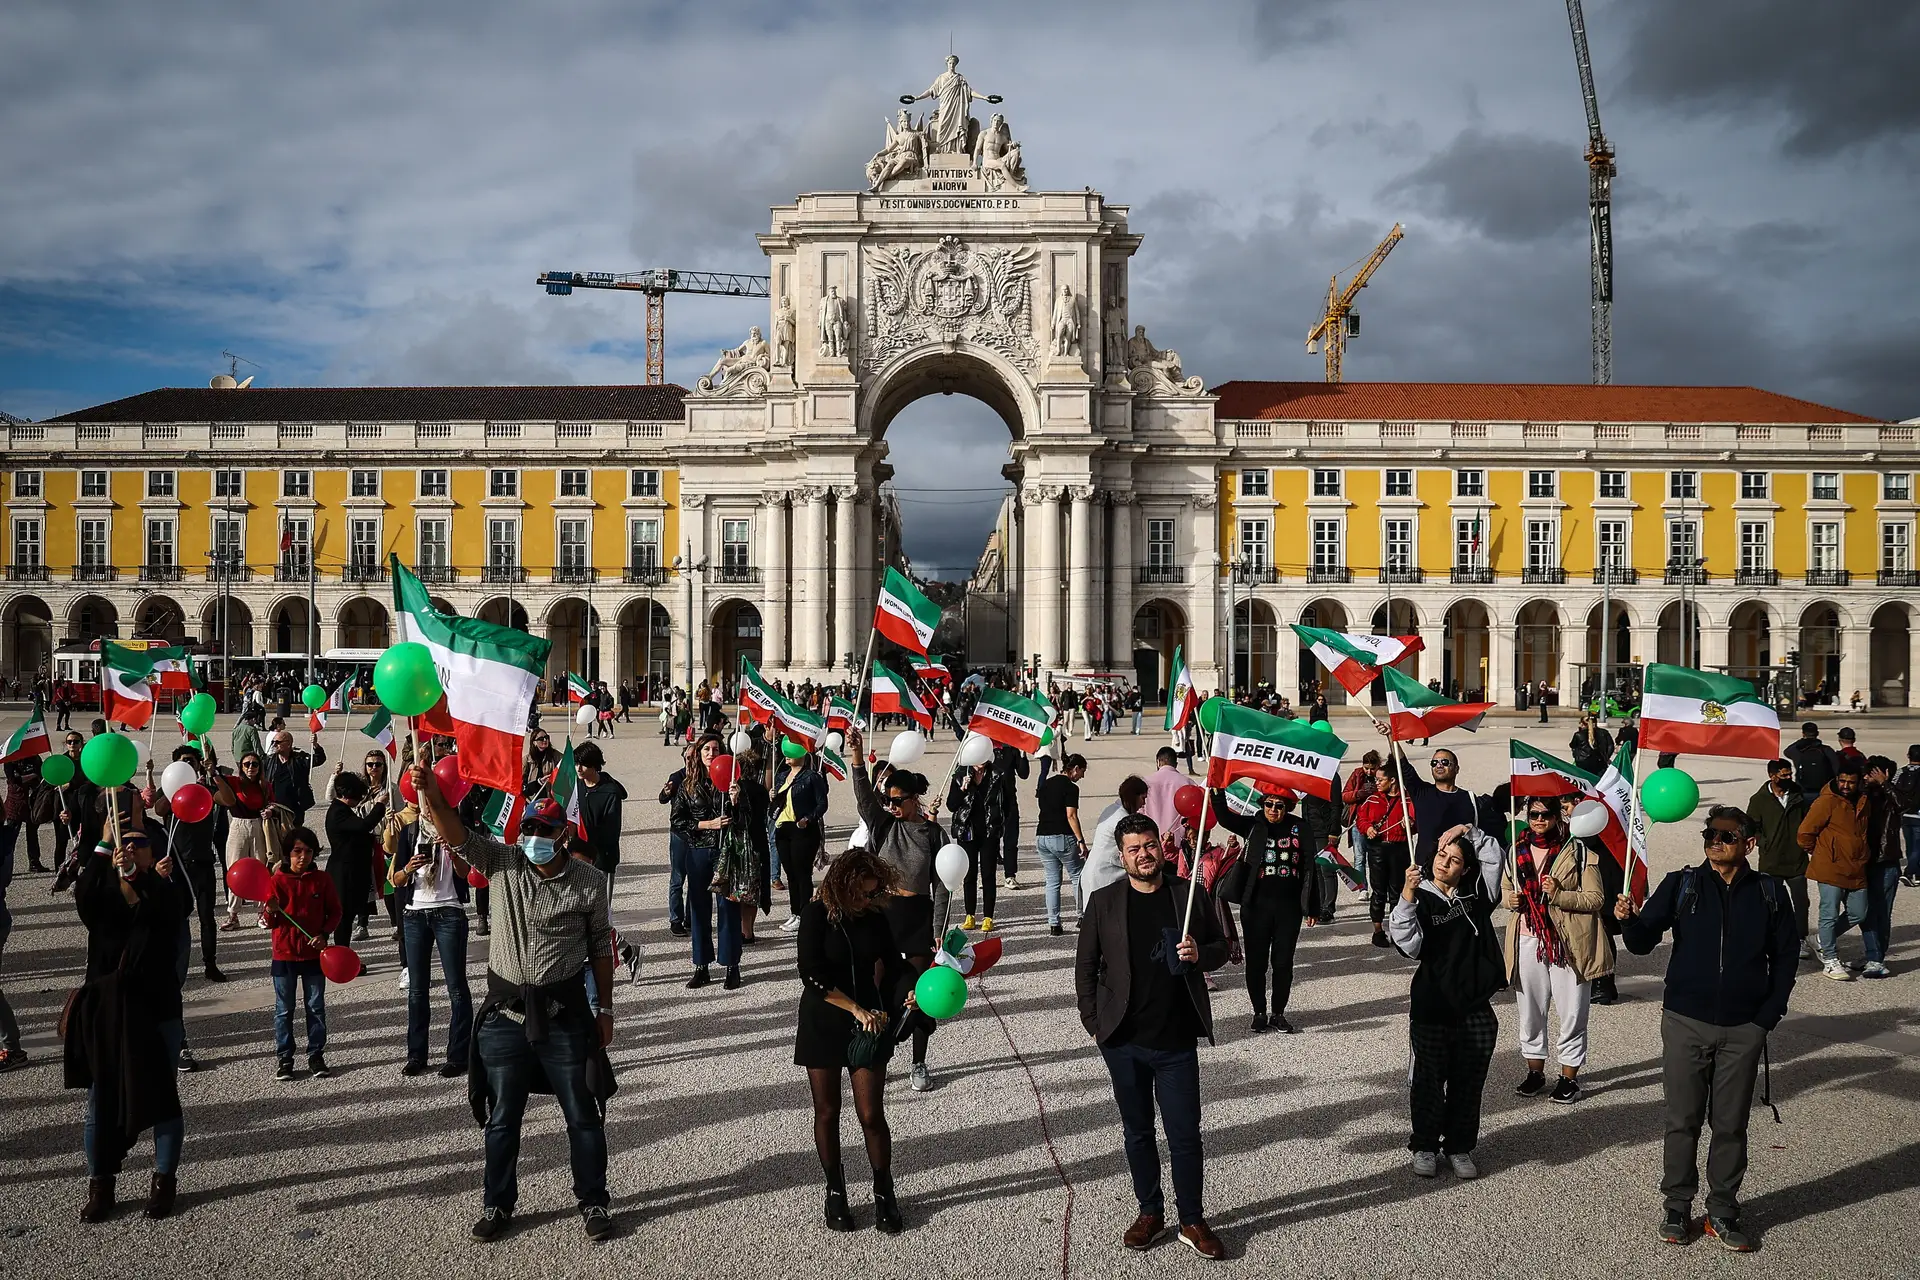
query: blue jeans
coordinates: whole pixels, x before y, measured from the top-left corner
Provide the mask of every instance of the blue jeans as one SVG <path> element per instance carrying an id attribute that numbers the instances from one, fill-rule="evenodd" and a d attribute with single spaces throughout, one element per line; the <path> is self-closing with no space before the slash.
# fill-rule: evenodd
<path id="1" fill-rule="evenodd" d="M 718 962 L 729 968 L 739 965 L 741 950 L 740 908 L 738 903 L 722 898 L 716 899 L 710 887 L 716 867 L 717 849 L 713 847 L 692 846 L 687 849 L 687 919 L 690 927 L 692 964 L 698 968 L 714 963 L 716 953 L 714 926 L 717 906 L 718 928 Z"/>
<path id="2" fill-rule="evenodd" d="M 1143 713 L 1141 709 L 1136 708 L 1132 713 L 1132 735 L 1137 736 L 1141 733 Z"/>
<path id="3" fill-rule="evenodd" d="M 1899 886 L 1900 867 L 1898 863 L 1872 864 L 1867 869 L 1866 906 L 1861 928 L 1866 961 L 1884 961 L 1887 955 L 1890 937 L 1892 905 Z"/>
<path id="4" fill-rule="evenodd" d="M 687 858 L 687 847 L 682 837 L 673 833 L 670 837 L 669 854 L 668 916 L 670 924 L 685 926 L 687 916 L 685 887 Z"/>
<path id="5" fill-rule="evenodd" d="M 567 1129 L 574 1194 L 578 1205 L 609 1205 L 606 1181 L 607 1147 L 601 1109 L 586 1087 L 585 1067 L 597 1029 L 565 1014 L 550 1019 L 545 1040 L 537 1046 L 527 1043 L 523 1026 L 496 1009 L 480 1024 L 477 1046 L 494 1103 L 485 1126 L 484 1206 L 514 1211 L 518 1195 L 517 1165 L 525 1107 L 534 1081 L 542 1073 L 562 1110 Z"/>
<path id="6" fill-rule="evenodd" d="M 326 1040 L 324 992 L 326 981 L 317 960 L 305 961 L 274 960 L 270 966 L 275 999 L 274 1023 L 277 1053 L 280 1060 L 291 1062 L 295 1053 L 295 1038 L 291 1027 L 297 982 L 305 1002 L 308 1055 L 310 1059 L 323 1053 Z"/>
<path id="7" fill-rule="evenodd" d="M 1061 890 L 1063 874 L 1071 878 L 1074 893 L 1076 917 L 1080 911 L 1079 892 L 1080 873 L 1082 863 L 1075 840 L 1071 835 L 1036 836 L 1036 850 L 1045 874 L 1045 898 L 1049 925 L 1061 924 Z"/>
<path id="8" fill-rule="evenodd" d="M 1203 1157 L 1200 1127 L 1201 1114 L 1197 1049 L 1153 1050 L 1129 1044 L 1101 1048 L 1123 1124 L 1124 1148 L 1140 1213 L 1165 1218 L 1159 1154 L 1155 1133 L 1155 1101 L 1167 1136 L 1178 1217 L 1183 1226 L 1203 1220 Z"/>
<path id="9" fill-rule="evenodd" d="M 1818 925 L 1818 947 L 1822 961 L 1835 959 L 1838 935 L 1864 922 L 1867 912 L 1867 891 L 1863 889 L 1848 889 L 1824 883 L 1818 883 L 1820 901 Z"/>
<path id="10" fill-rule="evenodd" d="M 446 1061 L 457 1068 L 466 1064 L 471 1033 L 472 1007 L 466 971 L 468 923 L 465 911 L 456 905 L 403 912 L 403 939 L 408 977 L 407 1061 L 423 1063 L 427 1062 L 430 1019 L 430 967 L 432 951 L 437 947 L 441 968 L 447 986 L 451 1015 Z"/>
<path id="11" fill-rule="evenodd" d="M 88 1091 L 87 1110 L 83 1131 L 83 1144 L 89 1177 L 110 1177 L 119 1174 L 123 1155 L 100 1151 L 97 1142 L 97 1094 L 100 1086 L 97 1081 Z M 155 1173 L 174 1175 L 179 1165 L 184 1138 L 184 1116 L 157 1122 L 153 1127 L 155 1150 Z M 169 1069 L 177 1070 L 180 1048 L 184 1039 L 183 1021 L 177 1018 L 159 1022 L 158 1027 Z M 117 1139 L 109 1139 L 117 1147 Z"/>
<path id="12" fill-rule="evenodd" d="M 1920 877 L 1920 815 L 1903 815 L 1901 820 L 1905 843 L 1906 857 L 1906 874 L 1911 877 Z"/>

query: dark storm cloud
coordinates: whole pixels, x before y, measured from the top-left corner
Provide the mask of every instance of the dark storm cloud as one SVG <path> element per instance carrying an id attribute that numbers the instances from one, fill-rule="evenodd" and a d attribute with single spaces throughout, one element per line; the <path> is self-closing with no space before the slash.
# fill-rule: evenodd
<path id="1" fill-rule="evenodd" d="M 1616 10 L 1629 24 L 1625 64 L 1627 93 L 1657 107 L 1720 115 L 1737 124 L 1782 123 L 1781 145 L 1788 154 L 1809 157 L 1830 156 L 1865 144 L 1894 141 L 1911 145 L 1920 134 L 1920 6 L 1901 0 L 1623 0 Z"/>
<path id="2" fill-rule="evenodd" d="M 1569 141 L 1474 129 L 1462 132 L 1424 163 L 1385 187 L 1383 197 L 1406 195 L 1424 209 L 1498 241 L 1534 241 L 1585 223 L 1587 176 L 1582 147 Z"/>

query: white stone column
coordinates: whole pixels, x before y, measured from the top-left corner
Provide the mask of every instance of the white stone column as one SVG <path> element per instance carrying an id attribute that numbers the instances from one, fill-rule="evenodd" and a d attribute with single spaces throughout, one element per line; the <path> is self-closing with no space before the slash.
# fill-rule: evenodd
<path id="1" fill-rule="evenodd" d="M 1227 676 L 1221 612 L 1224 589 L 1218 566 L 1217 496 L 1211 489 L 1192 494 L 1192 518 L 1190 527 L 1189 584 L 1187 599 L 1189 620 L 1185 656 L 1199 688 L 1224 689 Z"/>
<path id="2" fill-rule="evenodd" d="M 1066 569 L 1068 595 L 1069 667 L 1078 670 L 1091 669 L 1095 663 L 1093 644 L 1095 613 L 1098 607 L 1093 578 L 1093 487 L 1075 486 L 1069 490 L 1069 559 Z"/>
<path id="3" fill-rule="evenodd" d="M 1010 512 L 1007 544 L 1003 551 L 1003 567 L 1008 615 L 1009 634 L 1015 638 L 1012 643 L 1015 666 L 1023 666 L 1031 657 L 1028 628 L 1031 615 L 1026 594 L 1027 569 L 1029 561 L 1027 542 L 1027 510 L 1023 494 L 1016 493 Z"/>
<path id="4" fill-rule="evenodd" d="M 1136 569 L 1133 547 L 1133 526 L 1135 511 L 1132 493 L 1121 492 L 1110 495 L 1113 529 L 1108 553 L 1106 664 L 1110 669 L 1131 670 L 1133 662 L 1132 639 Z"/>
<path id="5" fill-rule="evenodd" d="M 833 559 L 834 571 L 834 624 L 831 641 L 826 654 L 826 665 L 831 668 L 841 663 L 844 653 L 854 647 L 856 575 L 855 514 L 856 487 L 851 485 L 834 486 L 835 506 Z"/>
<path id="6" fill-rule="evenodd" d="M 804 527 L 795 556 L 798 582 L 802 589 L 802 596 L 794 612 L 794 658 L 798 665 L 810 671 L 822 667 L 826 640 L 828 563 L 826 491 L 823 487 L 807 487 L 796 492 L 796 497 L 803 503 Z"/>
<path id="7" fill-rule="evenodd" d="M 1035 616 L 1030 648 L 1041 655 L 1042 666 L 1058 669 L 1066 664 L 1060 640 L 1062 595 L 1060 586 L 1065 570 L 1061 532 L 1059 500 L 1063 491 L 1059 486 L 1041 486 L 1032 492 L 1029 523 L 1037 537 L 1038 552 L 1027 575 L 1026 595 Z"/>
<path id="8" fill-rule="evenodd" d="M 1846 706 L 1853 692 L 1857 690 L 1870 702 L 1871 648 L 1871 629 L 1867 625 L 1841 628 L 1839 640 L 1841 649 L 1839 705 Z"/>
<path id="9" fill-rule="evenodd" d="M 1423 683 L 1433 679 L 1439 679 L 1444 687 L 1447 675 L 1445 667 L 1445 627 L 1444 614 L 1418 630 L 1423 643 L 1423 648 L 1418 662 L 1419 678 Z"/>
<path id="10" fill-rule="evenodd" d="M 856 493 L 853 502 L 853 551 L 852 562 L 853 586 L 852 597 L 854 613 L 850 639 L 845 647 L 855 650 L 857 662 L 862 658 L 876 603 L 877 575 L 874 550 L 874 493 L 863 490 Z"/>
<path id="11" fill-rule="evenodd" d="M 787 639 L 789 588 L 787 581 L 788 549 L 787 507 L 789 495 L 784 491 L 768 491 L 760 511 L 762 546 L 762 666 L 769 671 L 778 671 L 786 667 L 790 661 Z"/>
<path id="12" fill-rule="evenodd" d="M 1730 638 L 1726 625 L 1708 625 L 1703 618 L 1700 629 L 1700 642 L 1699 669 L 1710 670 L 1727 664 L 1729 660 Z"/>
<path id="13" fill-rule="evenodd" d="M 683 494 L 681 527 L 687 558 L 672 607 L 678 629 L 684 632 L 682 646 L 676 656 L 673 680 L 685 682 L 691 661 L 692 680 L 696 683 L 703 678 L 709 658 L 705 620 L 706 574 L 697 567 L 708 554 L 707 517 L 708 498 L 703 494 Z"/>
<path id="14" fill-rule="evenodd" d="M 1490 650 L 1485 700 L 1503 706 L 1514 689 L 1517 642 L 1516 626 L 1510 617 L 1490 622 Z"/>

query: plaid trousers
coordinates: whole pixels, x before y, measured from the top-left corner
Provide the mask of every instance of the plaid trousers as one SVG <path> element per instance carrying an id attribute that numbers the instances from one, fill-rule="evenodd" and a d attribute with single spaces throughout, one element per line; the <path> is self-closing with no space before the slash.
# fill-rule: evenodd
<path id="1" fill-rule="evenodd" d="M 1412 1060 L 1409 1077 L 1412 1131 L 1408 1146 L 1409 1151 L 1444 1151 L 1447 1155 L 1471 1153 L 1477 1143 L 1484 1086 L 1499 1034 L 1498 1023 L 1490 1005 L 1484 1005 L 1455 1026 L 1412 1023 L 1410 1029 Z"/>

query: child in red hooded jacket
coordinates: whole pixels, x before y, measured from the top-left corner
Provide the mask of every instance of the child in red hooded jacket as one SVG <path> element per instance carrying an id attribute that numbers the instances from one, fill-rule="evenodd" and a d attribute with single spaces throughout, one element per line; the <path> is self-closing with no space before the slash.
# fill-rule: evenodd
<path id="1" fill-rule="evenodd" d="M 332 877 L 315 866 L 320 841 L 312 830 L 300 826 L 289 833 L 285 842 L 286 867 L 272 875 L 270 896 L 263 909 L 263 918 L 272 925 L 272 978 L 275 995 L 275 1030 L 278 1062 L 276 1080 L 293 1080 L 294 1040 L 292 1018 L 296 979 L 301 986 L 306 1012 L 309 1072 L 314 1079 L 331 1075 L 324 1058 L 326 1031 L 324 1000 L 325 978 L 320 965 L 320 954 L 340 920 L 342 908 Z"/>

